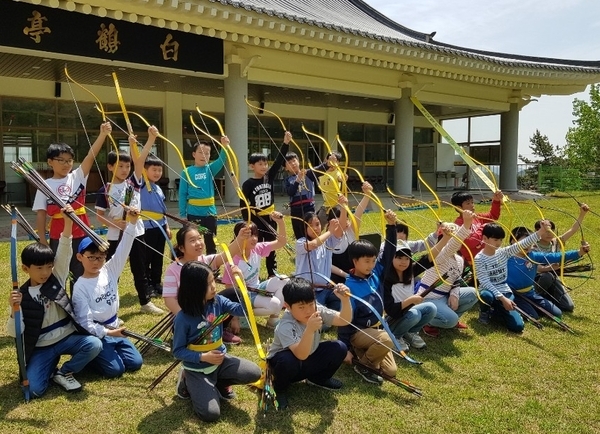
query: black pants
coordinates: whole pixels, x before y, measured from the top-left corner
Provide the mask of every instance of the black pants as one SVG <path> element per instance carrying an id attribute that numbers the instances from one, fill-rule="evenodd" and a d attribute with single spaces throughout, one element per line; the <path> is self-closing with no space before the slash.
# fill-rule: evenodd
<path id="1" fill-rule="evenodd" d="M 204 236 L 204 240 L 206 248 L 206 254 L 208 255 L 217 253 L 214 238 L 217 234 L 217 220 L 215 216 L 198 216 L 187 214 L 187 220 L 191 222 L 195 222 L 208 229 L 208 232 Z"/>
<path id="2" fill-rule="evenodd" d="M 162 285 L 163 262 L 166 240 L 163 232 L 168 227 L 164 224 L 162 227 L 163 231 L 159 228 L 146 229 L 145 234 L 145 241 L 147 245 L 145 251 L 145 271 L 147 283 L 156 287 L 156 285 Z"/>
<path id="3" fill-rule="evenodd" d="M 315 211 L 314 203 L 308 203 L 301 206 L 296 206 L 290 207 L 290 215 L 297 218 L 292 218 L 292 226 L 295 238 L 298 239 L 306 236 L 306 226 L 302 220 L 306 213 Z"/>
<path id="4" fill-rule="evenodd" d="M 276 230 L 276 223 L 271 220 L 269 216 L 260 216 L 260 217 L 253 215 L 251 220 L 257 225 L 258 231 L 258 242 L 269 242 L 274 241 L 278 238 L 272 230 Z M 274 249 L 266 259 L 266 267 L 269 278 L 270 277 L 274 276 L 277 269 L 276 253 Z"/>
<path id="5" fill-rule="evenodd" d="M 339 340 L 333 341 L 325 341 L 321 342 L 315 351 L 304 360 L 300 360 L 294 356 L 291 350 L 283 350 L 275 354 L 268 362 L 273 372 L 273 386 L 276 393 L 285 392 L 292 383 L 301 381 L 307 379 L 316 383 L 322 383 L 332 377 L 341 365 L 347 354 L 347 346 Z"/>

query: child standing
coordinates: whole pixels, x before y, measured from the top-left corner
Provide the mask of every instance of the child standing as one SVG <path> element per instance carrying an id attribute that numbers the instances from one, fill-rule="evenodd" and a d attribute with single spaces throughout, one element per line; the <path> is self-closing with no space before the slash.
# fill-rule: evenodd
<path id="1" fill-rule="evenodd" d="M 482 234 L 483 226 L 487 223 L 496 221 L 500 218 L 501 206 L 503 199 L 503 193 L 499 190 L 494 193 L 490 211 L 487 213 L 476 213 L 471 226 L 471 233 L 464 241 L 465 246 L 461 246 L 460 253 L 466 262 L 470 264 L 473 258 L 483 249 L 484 245 L 482 242 Z M 474 212 L 474 205 L 473 196 L 469 193 L 465 191 L 456 191 L 451 198 L 451 203 L 456 207 L 459 214 L 464 210 Z M 462 215 L 458 216 L 454 222 L 456 225 L 461 226 L 463 225 Z"/>
<path id="2" fill-rule="evenodd" d="M 291 384 L 306 379 L 308 384 L 331 390 L 339 390 L 343 383 L 333 377 L 347 355 L 347 346 L 339 340 L 329 341 L 321 341 L 321 326 L 344 326 L 352 320 L 352 308 L 347 295 L 348 287 L 339 283 L 333 292 L 341 301 L 341 312 L 334 311 L 316 303 L 314 291 L 309 281 L 302 278 L 292 278 L 283 288 L 283 298 L 286 311 L 276 329 L 273 343 L 270 347 L 267 359 L 273 373 L 273 384 L 280 410 L 288 407 L 286 392 Z"/>
<path id="3" fill-rule="evenodd" d="M 97 155 L 104 144 L 106 138 L 112 130 L 111 124 L 107 122 L 101 125 L 99 136 L 92 145 L 88 153 L 77 169 L 71 171 L 74 161 L 75 154 L 72 148 L 65 143 L 51 144 L 47 151 L 47 164 L 53 171 L 53 176 L 45 181 L 49 186 L 65 204 L 71 205 L 74 211 L 85 224 L 89 226 L 89 221 L 85 207 L 85 190 L 88 176 Z M 36 220 L 36 228 L 42 244 L 46 245 L 46 225 L 47 217 L 51 217 L 50 226 L 50 247 L 56 252 L 60 236 L 64 226 L 64 219 L 57 204 L 48 198 L 41 192 L 37 190 L 32 209 L 37 213 Z M 85 236 L 85 232 L 76 225 L 73 229 L 72 249 L 77 250 L 80 242 Z M 73 274 L 73 282 L 84 272 L 77 258 L 71 257 L 70 270 Z"/>
<path id="4" fill-rule="evenodd" d="M 318 182 L 316 177 L 315 172 L 326 170 L 328 166 L 326 161 L 312 170 L 307 170 L 300 167 L 298 156 L 293 152 L 288 152 L 285 157 L 286 161 L 286 169 L 290 175 L 286 178 L 285 185 L 285 190 L 289 197 L 290 214 L 292 217 L 292 226 L 295 238 L 298 239 L 305 236 L 305 226 L 302 220 L 307 213 L 311 212 L 315 212 L 315 204 L 314 200 L 315 190 L 315 185 Z"/>
<path id="5" fill-rule="evenodd" d="M 202 342 L 197 342 L 198 335 L 210 326 L 213 321 L 223 314 L 240 316 L 245 314 L 241 304 L 232 302 L 216 293 L 216 286 L 212 271 L 208 266 L 193 260 L 183 265 L 181 272 L 181 282 L 177 298 L 181 310 L 174 319 L 173 356 L 182 361 L 185 372 L 185 380 L 194 411 L 203 421 L 210 422 L 215 421 L 220 417 L 221 409 L 220 399 L 231 400 L 236 397 L 231 386 L 237 384 L 250 384 L 260 379 L 262 370 L 253 362 L 227 354 L 222 338 L 222 325 L 218 325 Z"/>
<path id="6" fill-rule="evenodd" d="M 149 182 L 150 188 L 148 189 L 143 181 L 141 188 L 141 216 L 145 230 L 144 239 L 146 244 L 144 252 L 141 254 L 143 262 L 143 268 L 148 290 L 150 296 L 161 297 L 162 293 L 163 260 L 166 241 L 165 234 L 170 239 L 171 233 L 165 213 L 167 212 L 164 193 L 157 183 L 161 178 L 163 173 L 163 162 L 154 155 L 149 155 L 146 159 L 144 166 Z M 152 303 L 147 303 L 141 307 L 141 311 L 154 314 L 163 314 L 163 310 L 158 308 Z"/>
<path id="7" fill-rule="evenodd" d="M 126 224 L 126 212 L 123 208 L 123 204 L 132 209 L 141 210 L 140 192 L 142 185 L 143 170 L 145 161 L 158 135 L 158 129 L 152 125 L 148 130 L 148 140 L 139 155 L 133 160 L 134 166 L 134 173 L 130 176 L 132 157 L 124 152 L 118 155 L 114 152 L 110 152 L 108 156 L 107 167 L 109 171 L 113 173 L 113 182 L 106 185 L 99 190 L 96 202 L 96 209 L 98 213 L 98 220 L 102 223 L 107 225 L 108 229 L 107 238 L 109 242 L 109 247 L 106 257 L 107 261 L 111 259 L 119 243 Z M 129 254 L 134 284 L 137 293 L 141 311 L 148 313 L 162 313 L 162 311 L 151 303 L 148 282 L 144 268 L 146 248 L 146 239 L 144 233 L 136 238 Z M 130 148 L 138 145 L 135 136 L 129 136 Z"/>
<path id="8" fill-rule="evenodd" d="M 22 269 L 29 275 L 28 281 L 17 291 L 10 292 L 9 305 L 20 304 L 23 336 L 16 337 L 14 319 L 11 314 L 7 322 L 7 331 L 10 336 L 24 340 L 27 377 L 33 397 L 41 397 L 47 389 L 51 379 L 65 390 L 69 392 L 81 390 L 82 386 L 73 376 L 84 368 L 102 350 L 102 342 L 97 338 L 89 335 L 80 329 L 74 319 L 73 308 L 65 288 L 69 271 L 68 267 L 72 253 L 71 236 L 73 222 L 63 213 L 64 226 L 60 237 L 56 255 L 49 246 L 41 243 L 30 244 L 24 248 L 21 254 Z M 71 354 L 71 359 L 57 368 L 61 355 Z M 67 211 L 72 211 L 71 207 L 67 206 Z"/>
<path id="9" fill-rule="evenodd" d="M 215 176 L 223 169 L 227 156 L 225 149 L 221 150 L 217 159 L 209 164 L 210 159 L 211 147 L 207 142 L 197 142 L 194 146 L 192 154 L 195 164 L 183 170 L 180 177 L 179 192 L 179 213 L 181 217 L 206 227 L 208 231 L 204 237 L 207 253 L 216 254 L 216 246 L 213 237 L 217 235 L 217 211 L 214 197 L 215 191 L 214 182 Z M 224 148 L 229 146 L 230 140 L 224 135 L 221 139 L 221 143 Z M 189 183 L 188 179 L 192 179 L 193 185 Z"/>
<path id="10" fill-rule="evenodd" d="M 397 217 L 393 211 L 387 209 L 385 216 L 387 222 L 386 231 L 386 244 L 382 258 L 378 260 L 378 248 L 366 240 L 359 240 L 352 242 L 348 248 L 348 254 L 354 266 L 354 270 L 346 280 L 346 284 L 353 295 L 360 297 L 376 309 L 379 314 L 383 314 L 383 285 L 381 285 L 386 265 L 390 264 L 396 248 L 396 236 L 395 225 Z M 338 337 L 355 355 L 361 363 L 377 370 L 381 369 L 384 374 L 395 377 L 397 368 L 391 349 L 393 344 L 392 339 L 386 331 L 379 328 L 379 321 L 376 315 L 362 303 L 358 303 L 351 299 L 353 315 L 351 324 L 338 328 Z M 382 385 L 383 378 L 368 370 L 355 365 L 355 371 L 367 382 Z"/>
<path id="11" fill-rule="evenodd" d="M 479 321 L 487 325 L 490 320 L 490 308 L 494 307 L 494 315 L 499 317 L 506 325 L 508 330 L 520 334 L 524 328 L 524 323 L 519 313 L 515 311 L 514 295 L 507 283 L 507 263 L 509 258 L 519 253 L 520 249 L 526 249 L 540 240 L 541 236 L 550 231 L 550 223 L 544 219 L 539 230 L 518 242 L 506 247 L 500 247 L 506 235 L 503 228 L 497 224 L 491 223 L 484 225 L 482 232 L 483 249 L 475 258 L 476 277 L 479 282 L 480 299 L 486 304 L 481 303 Z"/>
<path id="12" fill-rule="evenodd" d="M 106 255 L 93 244 L 90 238 L 84 238 L 80 244 L 77 255 L 77 259 L 82 262 L 84 270 L 83 274 L 74 285 L 73 299 L 74 311 L 77 321 L 88 333 L 101 339 L 102 343 L 102 350 L 90 365 L 95 368 L 103 375 L 109 378 L 121 376 L 125 371 L 132 371 L 140 369 L 142 362 L 142 356 L 133 344 L 120 333 L 124 328 L 119 327 L 118 312 L 119 304 L 118 281 L 125 265 L 135 238 L 144 231 L 140 221 L 138 224 L 137 211 L 130 210 L 128 214 L 129 222 L 124 230 L 122 239 L 110 261 L 106 262 Z"/>
<path id="13" fill-rule="evenodd" d="M 284 137 L 283 145 L 278 151 L 273 165 L 269 168 L 267 156 L 259 153 L 253 153 L 249 158 L 249 164 L 250 168 L 253 172 L 253 176 L 244 181 L 241 188 L 244 196 L 249 203 L 252 209 L 250 216 L 248 214 L 248 210 L 244 201 L 240 199 L 240 207 L 242 210 L 242 216 L 244 220 L 248 221 L 249 217 L 258 229 L 258 241 L 263 242 L 275 241 L 276 237 L 273 231 L 275 226 L 273 221 L 268 217 L 275 211 L 274 200 L 274 194 L 273 183 L 277 174 L 283 165 L 285 160 L 285 156 L 289 148 L 289 144 L 292 138 L 291 132 L 286 131 Z M 275 275 L 277 266 L 275 250 L 272 250 L 266 260 L 267 275 L 272 278 Z"/>
<path id="14" fill-rule="evenodd" d="M 328 212 L 337 205 L 338 194 L 340 191 L 341 182 L 345 182 L 346 178 L 339 166 L 339 162 L 342 158 L 340 151 L 334 151 L 327 154 L 325 161 L 326 167 L 325 172 L 318 177 L 318 184 L 322 194 L 323 200 L 323 204 L 318 211 L 317 214 L 322 226 L 325 226 L 327 222 Z"/>

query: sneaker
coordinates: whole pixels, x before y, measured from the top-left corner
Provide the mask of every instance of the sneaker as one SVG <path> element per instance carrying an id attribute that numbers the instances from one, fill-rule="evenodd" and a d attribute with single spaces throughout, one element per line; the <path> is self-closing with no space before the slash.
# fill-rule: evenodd
<path id="1" fill-rule="evenodd" d="M 490 312 L 488 311 L 480 311 L 478 321 L 483 324 L 488 325 L 490 322 Z"/>
<path id="2" fill-rule="evenodd" d="M 410 346 L 419 349 L 426 347 L 426 342 L 422 339 L 418 333 L 411 333 L 409 332 L 404 335 L 404 337 Z"/>
<path id="3" fill-rule="evenodd" d="M 458 329 L 468 329 L 468 325 L 464 323 L 459 321 L 456 325 L 455 328 Z"/>
<path id="4" fill-rule="evenodd" d="M 398 341 L 400 348 L 401 351 L 409 351 L 409 345 L 408 345 L 403 337 L 396 337 L 397 342 Z"/>
<path id="5" fill-rule="evenodd" d="M 74 378 L 72 373 L 67 373 L 65 374 L 60 371 L 56 371 L 56 372 L 52 378 L 55 383 L 62 387 L 65 391 L 70 392 L 80 391 L 82 388 L 81 384 Z"/>
<path id="6" fill-rule="evenodd" d="M 228 330 L 224 330 L 223 332 L 222 339 L 224 343 L 232 345 L 237 345 L 241 343 L 242 339 Z"/>
<path id="7" fill-rule="evenodd" d="M 361 367 L 357 365 L 354 366 L 354 371 L 360 375 L 367 382 L 380 385 L 383 384 L 383 378 L 373 373 L 369 370 Z"/>
<path id="8" fill-rule="evenodd" d="M 190 399 L 190 395 L 186 385 L 185 378 L 185 369 L 181 368 L 179 371 L 176 387 L 176 395 L 181 399 L 185 400 Z"/>
<path id="9" fill-rule="evenodd" d="M 306 381 L 307 384 L 329 390 L 338 390 L 342 388 L 343 384 L 341 381 L 334 378 L 330 378 L 326 380 L 321 382 L 312 381 L 308 379 Z"/>
<path id="10" fill-rule="evenodd" d="M 425 325 L 423 328 L 423 332 L 427 335 L 431 337 L 439 337 L 440 333 L 439 328 L 433 326 Z"/>
<path id="11" fill-rule="evenodd" d="M 278 392 L 277 394 L 276 392 L 276 398 L 278 406 L 278 410 L 284 410 L 288 408 L 289 406 L 288 400 L 286 395 L 282 392 Z"/>
<path id="12" fill-rule="evenodd" d="M 230 401 L 236 398 L 236 394 L 233 390 L 232 386 L 228 386 L 222 387 L 217 386 L 217 391 L 218 391 L 221 398 L 227 401 Z"/>
<path id="13" fill-rule="evenodd" d="M 267 322 L 266 325 L 267 328 L 274 329 L 278 324 L 280 320 L 279 316 L 277 315 L 275 316 L 271 316 L 269 317 Z"/>
<path id="14" fill-rule="evenodd" d="M 161 315 L 164 314 L 164 311 L 156 306 L 151 302 L 146 303 L 148 304 L 143 305 L 140 307 L 140 311 L 144 313 L 148 313 L 157 315 Z"/>

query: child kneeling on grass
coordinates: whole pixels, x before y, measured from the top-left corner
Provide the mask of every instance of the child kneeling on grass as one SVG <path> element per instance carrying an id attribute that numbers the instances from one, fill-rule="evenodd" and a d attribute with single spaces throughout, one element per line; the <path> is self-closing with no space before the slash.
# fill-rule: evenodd
<path id="1" fill-rule="evenodd" d="M 132 245 L 136 237 L 143 234 L 143 224 L 138 219 L 138 212 L 134 210 L 128 210 L 128 223 L 123 233 L 122 239 L 111 259 L 105 263 L 106 259 L 106 253 L 99 250 L 89 237 L 84 238 L 79 245 L 77 256 L 78 260 L 83 264 L 84 272 L 74 285 L 73 300 L 75 316 L 79 324 L 91 334 L 101 339 L 102 343 L 102 350 L 89 365 L 95 369 L 102 375 L 110 378 L 119 377 L 126 371 L 134 371 L 141 368 L 143 361 L 142 357 L 135 345 L 120 333 L 124 330 L 118 317 L 119 303 L 118 282 L 129 256 Z"/>
<path id="2" fill-rule="evenodd" d="M 330 327 L 347 325 L 352 320 L 352 307 L 345 293 L 348 289 L 345 285 L 337 284 L 333 292 L 341 301 L 341 312 L 334 311 L 316 303 L 315 293 L 310 282 L 302 278 L 292 278 L 282 289 L 286 311 L 275 330 L 275 336 L 267 358 L 273 372 L 273 384 L 280 410 L 289 407 L 286 394 L 290 384 L 306 379 L 309 384 L 331 390 L 339 390 L 342 386 L 342 382 L 332 377 L 342 363 L 347 354 L 347 346 L 340 340 L 320 342 L 320 331 L 323 324 Z"/>
<path id="3" fill-rule="evenodd" d="M 48 245 L 34 243 L 25 247 L 21 254 L 22 268 L 30 277 L 18 291 L 12 291 L 9 298 L 9 305 L 20 304 L 23 336 L 17 339 L 24 339 L 27 376 L 33 398 L 40 397 L 46 392 L 51 379 L 68 392 L 80 391 L 83 386 L 72 376 L 83 369 L 102 350 L 102 342 L 96 337 L 90 336 L 75 323 L 72 304 L 65 289 L 72 252 L 71 240 L 73 222 L 63 211 L 64 228 L 59 239 L 56 255 Z M 7 323 L 7 333 L 16 338 L 15 321 L 11 313 Z M 67 354 L 72 358 L 57 368 L 61 356 Z M 69 204 L 66 210 L 73 211 Z"/>
<path id="4" fill-rule="evenodd" d="M 231 400 L 236 397 L 231 386 L 235 384 L 252 384 L 261 378 L 261 369 L 254 363 L 248 360 L 228 355 L 222 340 L 223 328 L 221 323 L 200 343 L 196 342 L 200 333 L 210 327 L 213 321 L 225 313 L 236 316 L 244 316 L 244 310 L 241 304 L 233 302 L 216 293 L 216 285 L 212 271 L 208 266 L 197 261 L 190 261 L 183 265 L 180 276 L 180 283 L 177 300 L 181 309 L 174 318 L 173 354 L 176 359 L 182 360 L 185 371 L 185 383 L 191 399 L 194 411 L 201 420 L 208 422 L 216 421 L 220 416 L 221 411 L 220 400 Z M 238 268 L 232 272 L 240 273 Z"/>
<path id="5" fill-rule="evenodd" d="M 351 243 L 348 248 L 348 255 L 353 264 L 354 268 L 346 280 L 346 284 L 352 293 L 369 304 L 381 315 L 383 314 L 383 280 L 385 268 L 391 266 L 396 250 L 396 229 L 395 225 L 397 217 L 394 211 L 386 210 L 385 217 L 387 222 L 386 233 L 386 242 L 381 259 L 377 260 L 379 249 L 367 240 L 358 240 Z M 353 314 L 351 324 L 338 328 L 338 338 L 347 345 L 361 363 L 376 370 L 381 369 L 384 374 L 395 377 L 397 368 L 391 349 L 393 345 L 392 337 L 384 330 L 380 328 L 381 325 L 377 316 L 365 305 L 352 299 Z M 355 370 L 365 381 L 379 385 L 383 384 L 383 378 L 360 366 L 355 366 Z"/>
<path id="6" fill-rule="evenodd" d="M 494 307 L 494 313 L 506 326 L 510 332 L 521 333 L 524 328 L 523 319 L 515 309 L 516 305 L 512 291 L 507 283 L 508 263 L 509 258 L 518 254 L 521 250 L 525 250 L 540 240 L 543 235 L 550 231 L 550 222 L 545 220 L 541 222 L 540 229 L 536 232 L 507 247 L 500 247 L 506 235 L 504 229 L 496 223 L 488 223 L 483 227 L 482 236 L 484 247 L 474 258 L 476 277 L 479 282 L 480 297 L 483 302 L 480 306 L 479 321 L 484 324 L 489 324 L 491 315 L 490 308 Z"/>

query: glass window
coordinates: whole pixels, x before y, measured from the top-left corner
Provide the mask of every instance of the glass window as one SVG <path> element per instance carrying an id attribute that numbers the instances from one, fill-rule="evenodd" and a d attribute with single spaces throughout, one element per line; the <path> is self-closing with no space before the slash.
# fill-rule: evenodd
<path id="1" fill-rule="evenodd" d="M 365 135 L 364 140 L 368 142 L 373 142 L 384 143 L 387 141 L 386 132 L 386 127 L 379 125 L 365 125 Z"/>
<path id="2" fill-rule="evenodd" d="M 364 141 L 364 127 L 362 124 L 350 123 L 338 123 L 338 130 L 341 140 L 350 142 L 351 141 Z"/>

